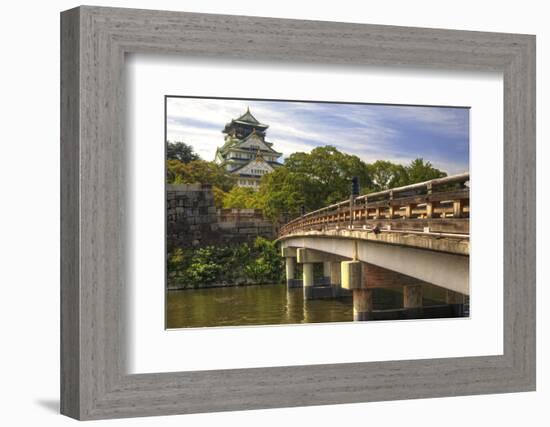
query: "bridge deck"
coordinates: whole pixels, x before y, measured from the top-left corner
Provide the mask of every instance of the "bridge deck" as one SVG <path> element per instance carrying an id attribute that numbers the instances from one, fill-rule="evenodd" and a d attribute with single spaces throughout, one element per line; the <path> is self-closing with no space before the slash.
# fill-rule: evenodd
<path id="1" fill-rule="evenodd" d="M 462 174 L 353 198 L 306 214 L 290 222 L 281 228 L 278 239 L 283 247 L 307 248 L 369 263 L 410 276 L 465 295 L 469 295 L 469 186 L 469 174 Z"/>

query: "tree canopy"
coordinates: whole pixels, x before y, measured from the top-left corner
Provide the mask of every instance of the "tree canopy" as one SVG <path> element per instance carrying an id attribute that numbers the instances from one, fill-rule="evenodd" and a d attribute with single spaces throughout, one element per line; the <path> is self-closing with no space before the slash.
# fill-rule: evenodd
<path id="1" fill-rule="evenodd" d="M 254 189 L 247 187 L 239 187 L 235 186 L 228 192 L 223 194 L 222 202 L 223 208 L 234 208 L 257 209 L 261 209 L 262 205 L 261 201 Z"/>
<path id="2" fill-rule="evenodd" d="M 167 184 L 186 184 L 195 183 L 208 184 L 218 188 L 224 191 L 228 191 L 235 185 L 235 177 L 219 166 L 215 163 L 202 160 L 196 160 L 186 163 L 173 159 L 167 161 Z"/>
<path id="3" fill-rule="evenodd" d="M 302 206 L 316 206 L 319 202 L 319 197 L 311 187 L 311 181 L 309 177 L 304 174 L 292 171 L 288 168 L 284 166 L 278 168 L 273 172 L 262 177 L 258 196 L 261 201 L 261 205 L 265 216 L 273 220 L 281 220 L 286 221 L 289 216 L 294 216 L 299 212 Z"/>
<path id="4" fill-rule="evenodd" d="M 445 173 L 438 169 L 434 168 L 430 162 L 426 162 L 421 158 L 417 158 L 410 163 L 406 168 L 407 180 L 407 184 L 409 184 L 426 181 L 443 177 L 448 175 Z"/>
<path id="5" fill-rule="evenodd" d="M 378 160 L 368 166 L 369 172 L 372 182 L 371 191 L 379 191 L 404 185 L 407 180 L 406 175 L 406 170 L 404 166 L 390 162 L 391 161 Z"/>
<path id="6" fill-rule="evenodd" d="M 429 163 L 420 158 L 413 160 L 409 165 L 405 166 L 387 161 L 377 161 L 371 164 L 365 163 L 356 156 L 343 153 L 330 145 L 313 149 L 310 153 L 295 153 L 285 160 L 284 166 L 262 178 L 258 196 L 261 200 L 261 205 L 265 215 L 273 220 L 286 220 L 299 214 L 303 205 L 307 212 L 344 200 L 350 196 L 352 176 L 358 177 L 362 194 L 388 189 L 446 176 L 446 173 L 435 168 Z"/>
<path id="7" fill-rule="evenodd" d="M 357 156 L 343 153 L 331 145 L 314 148 L 310 153 L 297 152 L 292 154 L 285 160 L 284 165 L 263 176 L 258 190 L 235 186 L 236 177 L 215 163 L 198 159 L 185 161 L 179 159 L 189 159 L 194 153 L 181 146 L 178 152 L 179 158 L 168 158 L 167 163 L 167 181 L 171 184 L 199 183 L 212 185 L 216 206 L 230 208 L 249 208 L 262 209 L 266 217 L 274 221 L 285 221 L 300 214 L 302 205 L 307 212 L 350 198 L 352 177 L 358 177 L 362 194 L 393 188 L 446 176 L 445 172 L 433 167 L 431 163 L 421 158 L 417 158 L 407 165 L 403 165 L 384 160 L 380 160 L 368 165 Z"/>
<path id="8" fill-rule="evenodd" d="M 194 151 L 193 147 L 182 142 L 171 142 L 167 141 L 166 154 L 167 160 L 177 160 L 183 163 L 188 163 L 196 160 L 200 160 L 200 156 L 196 153 Z"/>
<path id="9" fill-rule="evenodd" d="M 306 180 L 307 186 L 306 191 L 311 193 L 307 204 L 315 208 L 320 207 L 324 204 L 337 202 L 349 196 L 351 177 L 358 176 L 361 187 L 370 188 L 372 183 L 370 179 L 367 165 L 356 156 L 343 153 L 331 145 L 314 148 L 310 153 L 295 153 L 286 159 L 284 166 L 292 173 L 300 175 Z"/>

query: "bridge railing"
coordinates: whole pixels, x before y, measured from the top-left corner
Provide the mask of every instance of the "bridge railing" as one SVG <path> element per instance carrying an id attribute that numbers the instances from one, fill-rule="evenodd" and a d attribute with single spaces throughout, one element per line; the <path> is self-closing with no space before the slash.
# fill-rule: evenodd
<path id="1" fill-rule="evenodd" d="M 299 232 L 332 228 L 379 227 L 395 230 L 429 230 L 437 232 L 465 234 L 469 232 L 469 173 L 464 173 L 355 197 L 305 214 L 285 224 L 280 230 L 279 237 Z"/>

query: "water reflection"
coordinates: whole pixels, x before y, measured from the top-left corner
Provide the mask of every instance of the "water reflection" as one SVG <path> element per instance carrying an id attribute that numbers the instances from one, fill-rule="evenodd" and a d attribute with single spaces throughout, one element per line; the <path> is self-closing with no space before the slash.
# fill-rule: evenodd
<path id="1" fill-rule="evenodd" d="M 231 287 L 175 291 L 168 292 L 167 301 L 167 328 L 205 327 L 212 326 L 268 325 L 330 322 L 347 322 L 353 320 L 353 311 L 351 297 L 340 299 L 308 300 L 304 301 L 302 288 L 287 289 L 286 285 L 258 285 L 254 286 Z M 381 310 L 401 308 L 402 304 L 402 292 L 398 289 L 376 289 L 373 296 L 375 309 Z M 442 291 L 429 287 L 424 290 L 424 304 L 428 306 L 444 299 L 444 294 L 439 295 Z"/>
<path id="2" fill-rule="evenodd" d="M 302 289 L 298 288 L 287 289 L 286 285 L 260 285 L 256 286 L 231 287 L 175 291 L 169 291 L 167 299 L 167 328 L 218 326 L 261 325 L 353 321 L 351 298 L 304 301 Z"/>

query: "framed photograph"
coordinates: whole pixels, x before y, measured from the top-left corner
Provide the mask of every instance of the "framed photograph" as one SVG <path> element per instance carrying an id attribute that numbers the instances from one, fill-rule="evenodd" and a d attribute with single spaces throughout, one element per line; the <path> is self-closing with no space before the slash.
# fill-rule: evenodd
<path id="1" fill-rule="evenodd" d="M 329 404 L 535 390 L 535 36 L 368 25 L 83 6 L 61 14 L 61 248 L 61 412 L 81 420 Z"/>
<path id="2" fill-rule="evenodd" d="M 167 275 L 166 328 L 287 324 L 428 318 L 469 317 L 469 107 L 414 106 L 302 101 L 202 98 L 166 95 L 166 161 Z M 431 155 L 442 170 L 423 158 Z M 269 119 L 269 126 L 256 118 L 257 114 Z M 381 259 L 383 250 L 397 251 L 388 255 Z"/>

